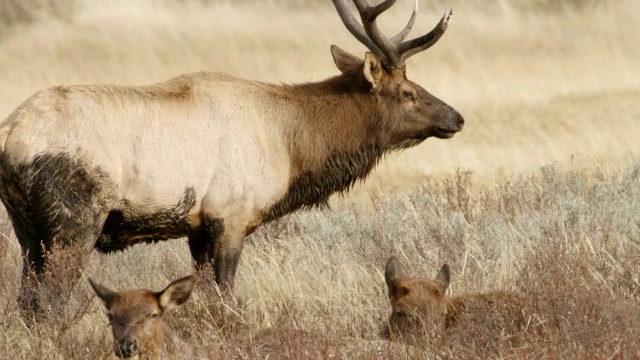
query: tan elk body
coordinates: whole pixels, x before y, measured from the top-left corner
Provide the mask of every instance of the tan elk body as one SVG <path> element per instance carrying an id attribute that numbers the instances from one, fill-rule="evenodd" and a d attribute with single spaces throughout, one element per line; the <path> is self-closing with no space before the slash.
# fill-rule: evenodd
<path id="1" fill-rule="evenodd" d="M 340 74 L 323 81 L 296 85 L 278 85 L 246 80 L 226 74 L 205 72 L 183 75 L 162 83 L 144 86 L 91 85 L 57 86 L 38 92 L 23 103 L 0 124 L 0 197 L 8 212 L 24 256 L 24 277 L 33 269 L 37 275 L 45 272 L 44 250 L 51 251 L 55 243 L 63 247 L 78 246 L 87 254 L 93 249 L 109 253 L 139 243 L 186 237 L 196 266 L 213 265 L 215 280 L 225 293 L 231 292 L 245 237 L 257 227 L 299 209 L 324 205 L 332 194 L 346 191 L 358 180 L 364 179 L 385 153 L 418 145 L 429 137 L 449 138 L 462 129 L 464 121 L 458 112 L 406 77 L 405 59 L 432 46 L 444 33 L 451 17 L 450 10 L 432 31 L 415 39 L 404 41 L 415 20 L 415 14 L 401 33 L 389 40 L 377 29 L 376 18 L 396 2 L 391 0 L 370 7 L 365 0 L 354 0 L 363 24 L 359 24 L 345 0 L 332 0 L 347 29 L 371 50 L 361 60 L 332 45 L 331 52 Z M 37 295 L 23 285 L 20 296 L 26 308 L 37 308 Z"/>
<path id="2" fill-rule="evenodd" d="M 466 327 L 461 331 L 470 331 L 470 327 L 477 327 L 485 331 L 493 332 L 497 335 L 517 329 L 523 324 L 523 317 L 522 298 L 516 294 L 504 291 L 466 294 L 455 296 L 445 295 L 450 283 L 451 272 L 448 265 L 444 263 L 435 279 L 429 279 L 406 276 L 401 269 L 399 261 L 396 257 L 391 257 L 387 263 L 385 271 L 385 278 L 392 310 L 384 332 L 385 336 L 393 340 L 410 340 L 426 336 L 438 339 L 442 339 L 452 332 L 456 327 Z"/>

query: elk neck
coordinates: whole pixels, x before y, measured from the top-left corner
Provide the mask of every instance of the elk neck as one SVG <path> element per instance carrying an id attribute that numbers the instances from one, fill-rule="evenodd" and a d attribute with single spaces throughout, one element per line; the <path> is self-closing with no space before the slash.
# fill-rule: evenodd
<path id="1" fill-rule="evenodd" d="M 268 221 L 298 209 L 325 205 L 331 193 L 348 191 L 356 181 L 365 179 L 384 153 L 385 145 L 381 139 L 381 120 L 377 110 L 376 97 L 369 94 L 363 79 L 354 73 L 348 73 L 319 82 L 296 85 L 286 85 L 281 87 L 278 95 L 289 107 L 291 116 L 282 118 L 282 127 L 289 154 L 291 173 L 289 189 L 285 197 L 278 202 L 265 214 Z"/>

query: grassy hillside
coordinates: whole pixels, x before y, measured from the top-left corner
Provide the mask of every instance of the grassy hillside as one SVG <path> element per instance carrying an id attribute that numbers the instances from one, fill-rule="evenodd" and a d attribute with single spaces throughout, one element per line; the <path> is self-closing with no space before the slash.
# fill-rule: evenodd
<path id="1" fill-rule="evenodd" d="M 202 281 L 189 304 L 170 318 L 181 337 L 195 344 L 208 344 L 228 355 L 259 350 L 252 336 L 272 326 L 282 330 L 272 340 L 272 357 L 289 351 L 290 358 L 318 358 L 324 348 L 345 337 L 364 343 L 376 340 L 389 310 L 383 276 L 384 263 L 391 254 L 398 255 L 413 275 L 432 277 L 445 261 L 453 267 L 452 294 L 505 289 L 527 296 L 529 327 L 511 339 L 487 331 L 489 324 L 470 325 L 443 345 L 423 338 L 417 345 L 423 357 L 640 358 L 640 217 L 640 141 L 640 14 L 634 1 L 533 1 L 497 0 L 481 4 L 454 0 L 423 3 L 414 34 L 429 30 L 448 5 L 454 8 L 454 21 L 438 45 L 408 61 L 408 76 L 459 110 L 466 118 L 465 130 L 450 141 L 430 139 L 417 148 L 387 158 L 367 182 L 345 198 L 332 198 L 331 209 L 297 213 L 259 230 L 248 239 L 238 272 L 237 293 L 242 302 L 236 315 L 220 306 L 212 285 Z M 330 43 L 362 56 L 365 48 L 350 36 L 328 2 L 295 0 L 269 1 L 63 1 L 52 7 L 49 2 L 0 0 L 0 117 L 4 117 L 35 91 L 52 85 L 78 83 L 140 84 L 158 82 L 188 71 L 215 70 L 257 80 L 289 83 L 319 80 L 337 74 L 329 52 Z M 192 272 L 185 239 L 134 248 L 112 256 L 93 255 L 80 284 L 70 290 L 66 319 L 51 318 L 29 329 L 18 315 L 15 299 L 20 271 L 19 247 L 6 216 L 2 212 L 0 232 L 0 352 L 11 358 L 108 358 L 111 353 L 111 334 L 101 307 L 85 280 L 88 275 L 112 287 L 164 287 L 169 281 Z M 400 1 L 382 21 L 383 30 L 394 34 L 411 12 L 411 1 Z M 57 262 L 62 284 L 73 256 Z M 293 329 L 302 329 L 320 336 L 304 343 Z"/>

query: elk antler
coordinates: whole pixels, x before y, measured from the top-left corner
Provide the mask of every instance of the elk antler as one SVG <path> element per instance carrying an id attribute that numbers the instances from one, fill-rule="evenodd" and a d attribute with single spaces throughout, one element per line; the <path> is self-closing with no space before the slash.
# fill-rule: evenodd
<path id="1" fill-rule="evenodd" d="M 420 37 L 407 41 L 403 41 L 413 27 L 418 9 L 418 0 L 415 0 L 414 10 L 409 21 L 400 33 L 390 39 L 386 38 L 380 31 L 376 23 L 377 17 L 392 6 L 398 0 L 386 0 L 376 6 L 370 6 L 366 0 L 353 0 L 361 18 L 362 26 L 354 17 L 346 0 L 332 0 L 337 11 L 345 26 L 357 39 L 380 58 L 387 69 L 403 68 L 406 59 L 415 54 L 425 50 L 434 45 L 446 31 L 452 16 L 452 10 L 447 10 L 438 24 L 428 33 Z"/>

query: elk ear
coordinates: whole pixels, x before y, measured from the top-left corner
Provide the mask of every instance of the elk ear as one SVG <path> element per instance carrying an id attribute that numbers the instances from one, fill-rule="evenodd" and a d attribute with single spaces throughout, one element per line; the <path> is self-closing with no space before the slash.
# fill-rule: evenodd
<path id="1" fill-rule="evenodd" d="M 339 70 L 343 73 L 350 71 L 362 65 L 362 60 L 357 57 L 346 52 L 335 45 L 331 45 L 331 51 L 333 58 L 335 64 Z"/>
<path id="2" fill-rule="evenodd" d="M 443 264 L 435 280 L 441 288 L 442 293 L 444 294 L 447 290 L 449 286 L 451 273 L 449 265 L 445 263 L 446 264 Z"/>
<path id="3" fill-rule="evenodd" d="M 371 90 L 376 91 L 381 82 L 384 70 L 380 61 L 376 56 L 376 55 L 370 52 L 366 52 L 364 60 L 364 66 L 363 70 L 364 76 L 371 85 L 372 86 Z"/>
<path id="4" fill-rule="evenodd" d="M 188 300 L 196 282 L 196 276 L 188 276 L 177 280 L 168 285 L 164 290 L 155 294 L 158 299 L 158 302 L 163 311 L 168 311 L 183 304 Z"/>
<path id="5" fill-rule="evenodd" d="M 388 289 L 390 298 L 393 295 L 396 289 L 396 282 L 399 277 L 402 276 L 402 273 L 398 259 L 394 256 L 391 256 L 388 260 L 385 269 L 385 279 Z"/>
<path id="6" fill-rule="evenodd" d="M 109 307 L 109 303 L 111 303 L 115 297 L 116 296 L 116 292 L 110 289 L 95 282 L 90 278 L 88 280 L 93 289 L 96 294 L 103 302 L 105 306 L 105 307 Z"/>

